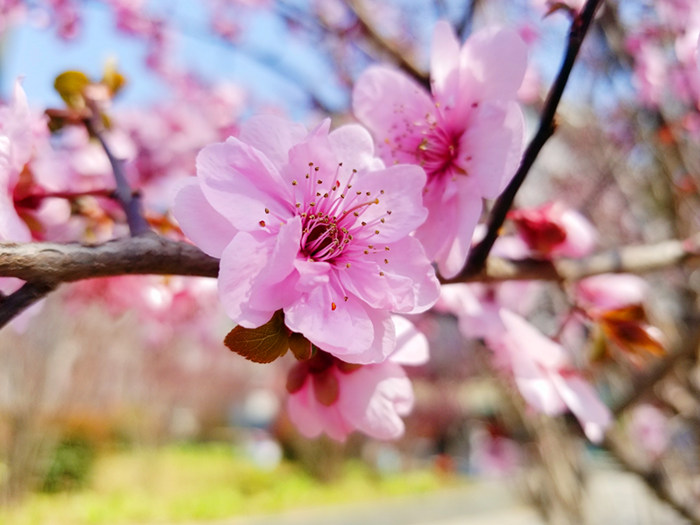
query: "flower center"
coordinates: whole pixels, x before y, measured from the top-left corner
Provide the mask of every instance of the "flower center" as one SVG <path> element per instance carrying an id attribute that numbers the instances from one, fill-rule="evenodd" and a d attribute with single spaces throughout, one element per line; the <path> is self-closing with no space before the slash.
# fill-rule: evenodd
<path id="1" fill-rule="evenodd" d="M 316 261 L 326 261 L 334 258 L 341 254 L 346 245 L 350 243 L 353 238 L 346 227 L 338 225 L 339 219 L 321 213 L 307 215 L 303 219 L 301 246 L 302 253 Z"/>
<path id="2" fill-rule="evenodd" d="M 438 177 L 446 173 L 453 171 L 460 174 L 466 174 L 466 172 L 455 163 L 459 153 L 459 146 L 456 138 L 448 131 L 441 126 L 434 124 L 425 132 L 423 138 L 417 147 L 416 154 L 417 161 L 420 166 L 424 168 L 429 178 Z"/>

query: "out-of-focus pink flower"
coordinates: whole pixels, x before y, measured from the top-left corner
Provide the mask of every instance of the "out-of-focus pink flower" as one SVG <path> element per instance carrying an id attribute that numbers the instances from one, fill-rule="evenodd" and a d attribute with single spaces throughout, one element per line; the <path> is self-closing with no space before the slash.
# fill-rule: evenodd
<path id="1" fill-rule="evenodd" d="M 515 224 L 520 236 L 536 256 L 546 258 L 562 256 L 569 257 L 579 257 L 589 254 L 593 250 L 597 240 L 597 235 L 593 226 L 582 215 L 559 202 L 552 202 L 538 208 L 513 210 L 507 215 Z"/>
<path id="2" fill-rule="evenodd" d="M 423 222 L 427 213 L 420 200 L 426 174 L 417 166 L 399 165 L 387 168 L 375 157 L 371 136 L 358 125 L 344 126 L 330 133 L 328 120 L 309 133 L 301 126 L 273 117 L 261 117 L 249 120 L 241 129 L 241 137 L 206 147 L 197 158 L 198 178 L 187 182 L 176 198 L 174 212 L 185 234 L 210 255 L 221 258 L 219 281 L 220 299 L 228 316 L 245 328 L 256 328 L 267 322 L 277 310 L 284 309 L 286 325 L 326 351 L 348 362 L 367 363 L 383 361 L 395 348 L 395 334 L 390 312 L 407 313 L 426 311 L 438 298 L 439 284 L 419 242 L 409 234 Z"/>
<path id="3" fill-rule="evenodd" d="M 290 372 L 287 387 L 290 394 L 287 405 L 289 417 L 303 435 L 314 438 L 323 433 L 336 440 L 344 441 L 348 434 L 356 430 L 378 439 L 396 439 L 404 433 L 404 424 L 401 418 L 409 413 L 413 406 L 413 392 L 411 384 L 401 365 L 420 365 L 428 360 L 428 348 L 427 339 L 415 329 L 411 323 L 403 318 L 394 318 L 397 329 L 397 350 L 381 363 L 366 365 L 350 365 L 325 352 L 319 352 L 310 360 L 297 363 Z"/>
<path id="4" fill-rule="evenodd" d="M 578 282 L 575 289 L 575 293 L 578 303 L 587 310 L 600 311 L 612 310 L 632 305 L 639 305 L 643 303 L 648 291 L 648 284 L 639 276 L 627 274 L 603 274 L 584 279 Z"/>
<path id="5" fill-rule="evenodd" d="M 608 408 L 601 402 L 592 386 L 574 369 L 564 348 L 545 336 L 523 318 L 503 308 L 499 314 L 504 327 L 501 336 L 488 339 L 488 344 L 500 354 L 500 358 L 508 363 L 520 393 L 532 408 L 549 415 L 559 414 L 568 409 L 577 417 L 588 439 L 595 442 L 602 440 L 605 431 L 612 419 Z"/>
<path id="6" fill-rule="evenodd" d="M 463 266 L 482 207 L 481 198 L 493 198 L 499 194 L 515 172 L 523 147 L 523 114 L 515 99 L 526 69 L 527 48 L 515 31 L 491 28 L 474 34 L 461 47 L 450 24 L 439 21 L 434 32 L 431 63 L 432 96 L 404 73 L 385 67 L 371 67 L 358 79 L 353 92 L 353 110 L 358 119 L 370 129 L 377 141 L 379 153 L 386 163 L 416 163 L 424 168 L 428 176 L 422 200 L 429 211 L 428 220 L 416 231 L 429 256 L 437 261 L 441 274 L 454 276 Z"/>
<path id="7" fill-rule="evenodd" d="M 629 437 L 634 442 L 639 444 L 646 452 L 657 458 L 665 452 L 670 442 L 669 420 L 660 409 L 648 404 L 641 404 L 633 409 L 628 427 Z"/>

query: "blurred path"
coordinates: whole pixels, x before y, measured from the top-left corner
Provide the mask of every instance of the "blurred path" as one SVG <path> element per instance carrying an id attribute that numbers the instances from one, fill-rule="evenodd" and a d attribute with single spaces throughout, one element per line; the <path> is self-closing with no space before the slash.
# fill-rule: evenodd
<path id="1" fill-rule="evenodd" d="M 523 502 L 513 490 L 507 481 L 475 481 L 463 486 L 409 498 L 394 498 L 348 505 L 299 510 L 278 514 L 245 518 L 235 518 L 213 522 L 201 523 L 196 525 L 540 525 L 544 523 L 537 513 Z M 657 501 L 640 480 L 633 476 L 620 471 L 613 465 L 602 465 L 593 466 L 590 473 L 588 495 L 585 510 L 588 525 L 680 525 L 686 523 L 675 515 L 673 511 Z"/>

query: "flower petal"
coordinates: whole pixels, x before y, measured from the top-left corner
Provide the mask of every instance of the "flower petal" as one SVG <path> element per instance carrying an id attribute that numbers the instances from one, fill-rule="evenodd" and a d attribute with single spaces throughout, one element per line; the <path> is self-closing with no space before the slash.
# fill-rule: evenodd
<path id="1" fill-rule="evenodd" d="M 276 168 L 261 152 L 233 137 L 223 143 L 211 144 L 203 149 L 197 157 L 197 173 L 200 180 L 203 193 L 214 209 L 232 223 L 235 228 L 245 231 L 257 231 L 275 224 L 276 220 L 292 217 L 291 197 L 283 192 L 287 190 Z"/>
<path id="2" fill-rule="evenodd" d="M 184 183 L 174 199 L 173 213 L 186 236 L 196 245 L 206 253 L 214 257 L 220 258 L 224 249 L 231 241 L 237 232 L 230 222 L 215 210 L 206 199 L 196 178 L 191 178 Z"/>
<path id="3" fill-rule="evenodd" d="M 420 132 L 429 128 L 429 122 L 434 122 L 435 107 L 427 92 L 413 80 L 402 73 L 386 67 L 374 66 L 367 69 L 358 79 L 353 90 L 353 111 L 357 118 L 373 132 L 380 155 L 386 163 L 415 163 L 418 146 L 421 140 Z"/>
<path id="4" fill-rule="evenodd" d="M 461 89 L 470 88 L 469 92 L 476 92 L 481 100 L 514 100 L 525 74 L 528 54 L 526 45 L 515 31 L 493 27 L 480 31 L 472 35 L 465 43 L 461 51 L 460 66 L 463 77 Z"/>
<path id="5" fill-rule="evenodd" d="M 273 115 L 258 115 L 252 117 L 242 125 L 239 136 L 240 140 L 258 150 L 270 160 L 279 171 L 288 161 L 288 151 L 296 144 L 304 140 L 307 134 L 307 130 L 304 126 Z"/>
<path id="6" fill-rule="evenodd" d="M 510 102 L 508 103 L 483 103 L 472 114 L 470 124 L 460 140 L 459 149 L 463 157 L 460 161 L 460 166 L 467 172 L 467 176 L 476 179 L 481 197 L 490 199 L 495 198 L 505 187 L 514 174 L 520 162 L 523 150 L 524 117 L 518 103 Z"/>

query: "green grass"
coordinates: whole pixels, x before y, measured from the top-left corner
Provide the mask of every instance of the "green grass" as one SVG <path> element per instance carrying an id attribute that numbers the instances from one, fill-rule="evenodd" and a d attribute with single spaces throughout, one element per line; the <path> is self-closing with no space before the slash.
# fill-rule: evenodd
<path id="1" fill-rule="evenodd" d="M 154 523 L 214 520 L 233 516 L 280 511 L 287 509 L 368 500 L 394 495 L 413 494 L 433 490 L 445 483 L 430 471 L 417 471 L 380 478 L 359 462 L 347 462 L 340 479 L 333 483 L 322 483 L 311 477 L 294 464 L 285 462 L 273 471 L 262 471 L 233 451 L 229 445 L 199 445 L 195 446 L 173 446 L 160 449 L 131 451 L 99 457 L 89 487 L 79 492 L 31 495 L 18 507 L 0 510 L 0 523 L 11 525 L 82 525 Z"/>

